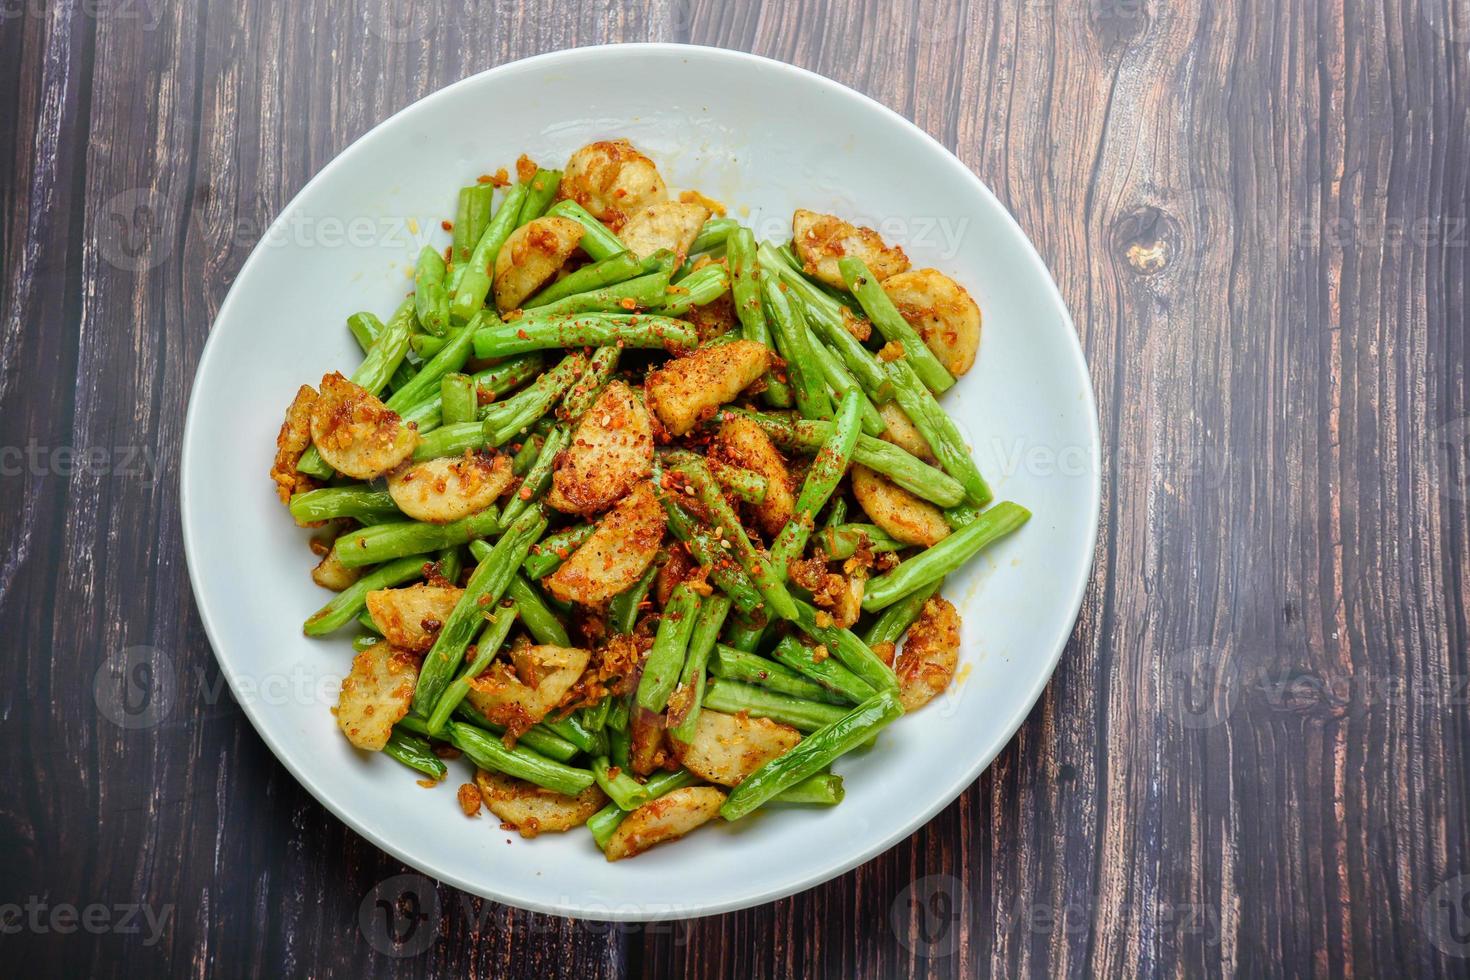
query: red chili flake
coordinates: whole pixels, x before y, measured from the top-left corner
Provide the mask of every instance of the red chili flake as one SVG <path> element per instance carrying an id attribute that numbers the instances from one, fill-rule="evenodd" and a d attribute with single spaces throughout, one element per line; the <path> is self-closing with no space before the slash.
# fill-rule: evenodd
<path id="1" fill-rule="evenodd" d="M 448 219 L 441 221 L 441 228 L 445 231 L 452 231 L 454 227 L 453 222 Z"/>

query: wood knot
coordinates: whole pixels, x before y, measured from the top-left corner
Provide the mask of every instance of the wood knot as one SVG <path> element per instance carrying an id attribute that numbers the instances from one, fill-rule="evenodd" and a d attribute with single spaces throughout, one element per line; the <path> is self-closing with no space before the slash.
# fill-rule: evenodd
<path id="1" fill-rule="evenodd" d="M 1141 276 L 1156 275 L 1167 267 L 1179 250 L 1181 235 L 1179 223 L 1174 217 L 1154 206 L 1144 205 L 1135 208 L 1122 216 L 1115 222 L 1113 233 L 1114 247 L 1132 269 Z"/>

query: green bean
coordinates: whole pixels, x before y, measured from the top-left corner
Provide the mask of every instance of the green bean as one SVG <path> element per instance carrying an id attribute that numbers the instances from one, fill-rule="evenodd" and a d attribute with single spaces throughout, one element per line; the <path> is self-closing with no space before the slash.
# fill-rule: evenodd
<path id="1" fill-rule="evenodd" d="M 413 703 L 414 710 L 421 714 L 429 714 L 450 681 L 453 670 L 462 662 L 464 652 L 482 619 L 484 610 L 499 601 L 515 572 L 524 560 L 532 543 L 540 538 L 547 520 L 537 506 L 521 515 L 497 541 L 490 556 L 479 564 L 472 574 L 458 602 L 444 624 L 421 666 Z"/>
<path id="2" fill-rule="evenodd" d="M 712 250 L 720 245 L 726 244 L 730 235 L 740 227 L 738 222 L 734 219 L 726 217 L 713 217 L 705 222 L 689 249 L 689 254 L 695 254 Z"/>
<path id="3" fill-rule="evenodd" d="M 709 666 L 709 672 L 714 677 L 766 689 L 772 692 L 807 701 L 828 702 L 836 700 L 828 689 L 785 665 L 750 652 L 740 650 L 725 644 L 718 644 Z"/>
<path id="4" fill-rule="evenodd" d="M 746 503 L 759 504 L 764 501 L 768 490 L 768 483 L 765 477 L 756 472 L 731 465 L 712 458 L 707 460 L 713 474 L 723 488 Z"/>
<path id="5" fill-rule="evenodd" d="M 832 528 L 840 526 L 846 522 L 848 510 L 848 505 L 845 498 L 840 496 L 832 500 L 828 510 L 825 522 L 825 527 Z"/>
<path id="6" fill-rule="evenodd" d="M 534 464 L 545 442 L 545 436 L 532 431 L 515 450 L 512 462 L 512 474 L 517 477 L 523 477 Z"/>
<path id="7" fill-rule="evenodd" d="M 767 242 L 758 247 L 758 258 L 763 269 L 788 287 L 790 293 L 803 307 L 810 325 L 839 355 L 853 376 L 869 395 L 880 404 L 889 400 L 886 377 L 878 360 L 848 329 L 843 318 L 841 304 L 823 292 L 783 257 Z"/>
<path id="8" fill-rule="evenodd" d="M 539 352 L 530 352 L 500 362 L 474 375 L 477 387 L 478 400 L 487 403 L 480 409 L 482 418 L 486 408 L 497 399 L 542 374 L 545 363 L 545 356 Z"/>
<path id="9" fill-rule="evenodd" d="M 474 647 L 474 659 L 447 686 L 434 704 L 433 709 L 428 715 L 427 728 L 431 734 L 438 736 L 455 710 L 466 697 L 471 687 L 471 682 L 487 669 L 505 642 L 517 618 L 517 609 L 513 606 L 509 608 L 498 606 L 481 633 Z"/>
<path id="10" fill-rule="evenodd" d="M 816 542 L 831 560 L 845 559 L 853 555 L 864 545 L 875 554 L 899 551 L 908 546 L 890 535 L 877 525 L 865 523 L 853 523 L 826 527 L 816 533 Z"/>
<path id="11" fill-rule="evenodd" d="M 475 355 L 482 358 L 501 357 L 532 350 L 613 345 L 629 348 L 642 348 L 674 351 L 691 349 L 698 345 L 698 335 L 691 325 L 669 317 L 640 314 L 589 313 L 575 316 L 542 316 L 529 314 L 510 323 L 478 331 L 474 338 Z"/>
<path id="12" fill-rule="evenodd" d="M 570 441 L 570 434 L 566 426 L 557 426 L 546 436 L 535 462 L 522 480 L 521 485 L 506 505 L 503 520 L 512 520 L 534 501 L 539 500 L 552 480 L 555 459 Z"/>
<path id="13" fill-rule="evenodd" d="M 680 677 L 700 607 L 700 597 L 688 583 L 680 583 L 673 591 L 660 619 L 654 643 L 645 661 L 636 696 L 637 706 L 652 712 L 662 712 Z"/>
<path id="14" fill-rule="evenodd" d="M 801 309 L 791 303 L 777 279 L 768 277 L 762 281 L 762 292 L 766 313 L 780 353 L 786 360 L 787 374 L 799 413 L 806 418 L 831 419 L 833 412 L 820 364 L 811 348 L 811 341 Z"/>
<path id="15" fill-rule="evenodd" d="M 555 720 L 548 718 L 541 723 L 547 729 L 578 746 L 581 751 L 593 756 L 601 756 L 606 754 L 607 750 L 606 736 L 598 732 L 593 732 L 586 728 L 575 714 L 571 714 L 566 717 Z"/>
<path id="16" fill-rule="evenodd" d="M 613 376 L 620 358 L 622 348 L 614 345 L 597 348 L 589 358 L 589 364 L 585 372 L 563 397 L 562 416 L 567 422 L 576 422 L 595 402 L 604 387 Z"/>
<path id="17" fill-rule="evenodd" d="M 409 298 L 404 301 L 390 319 L 357 370 L 353 373 L 350 381 L 375 395 L 381 393 L 406 355 L 415 317 L 413 299 Z"/>
<path id="18" fill-rule="evenodd" d="M 355 617 L 358 624 L 364 629 L 374 634 L 378 639 L 382 639 L 382 630 L 379 628 L 369 612 L 365 608 Z"/>
<path id="19" fill-rule="evenodd" d="M 853 452 L 853 461 L 887 477 L 902 488 L 942 507 L 954 506 L 965 499 L 965 491 L 962 485 L 945 473 L 925 463 L 893 444 L 860 434 Z M 792 419 L 769 414 L 726 408 L 756 422 L 779 447 L 813 454 L 827 441 L 832 423 L 820 420 Z"/>
<path id="20" fill-rule="evenodd" d="M 724 639 L 731 647 L 741 651 L 752 652 L 759 648 L 769 622 L 762 618 L 756 619 L 740 613 L 730 619 L 725 631 Z"/>
<path id="21" fill-rule="evenodd" d="M 522 621 L 536 642 L 565 648 L 572 645 L 565 626 L 548 605 L 538 589 L 518 573 L 509 585 L 509 594 L 519 610 Z"/>
<path id="22" fill-rule="evenodd" d="M 869 581 L 863 601 L 863 608 L 870 612 L 882 609 L 909 594 L 936 582 L 957 569 L 982 549 L 1024 525 L 1031 516 L 1030 511 L 1018 504 L 1009 501 L 999 503 L 982 513 L 974 523 L 952 533 L 933 546 L 908 559 L 892 570 Z"/>
<path id="23" fill-rule="evenodd" d="M 762 688 L 719 678 L 709 681 L 703 703 L 704 707 L 729 714 L 743 713 L 757 717 L 765 717 L 805 732 L 812 732 L 841 718 L 844 713 L 843 708 L 830 703 L 801 699 Z"/>
<path id="24" fill-rule="evenodd" d="M 495 188 L 491 183 L 470 185 L 460 190 L 453 232 L 451 256 L 455 274 L 451 275 L 448 283 L 451 289 L 457 286 L 474 248 L 478 242 L 490 220 Z"/>
<path id="25" fill-rule="evenodd" d="M 928 389 L 936 394 L 948 390 L 956 381 L 912 326 L 904 319 L 865 262 L 859 256 L 847 255 L 838 260 L 839 270 L 850 291 L 861 305 L 871 323 L 887 341 L 899 343 L 905 351 L 904 362 L 910 366 Z"/>
<path id="26" fill-rule="evenodd" d="M 826 382 L 831 389 L 835 398 L 840 399 L 850 391 L 859 396 L 863 431 L 870 436 L 879 436 L 886 430 L 887 426 L 878 410 L 838 357 L 821 340 L 811 337 L 810 348 Z"/>
<path id="27" fill-rule="evenodd" d="M 630 279 L 615 284 L 570 295 L 535 309 L 537 315 L 573 315 L 596 312 L 620 313 L 655 309 L 665 299 L 669 281 L 666 275 L 655 273 Z"/>
<path id="28" fill-rule="evenodd" d="M 555 572 L 565 560 L 593 534 L 597 527 L 591 523 L 582 523 L 548 536 L 535 545 L 523 567 L 526 574 L 531 580 L 539 580 Z"/>
<path id="29" fill-rule="evenodd" d="M 578 747 L 538 724 L 521 734 L 516 743 L 549 758 L 565 763 L 577 757 L 582 752 Z M 488 720 L 467 701 L 462 701 L 455 711 L 455 715 L 467 723 L 486 730 L 498 736 L 503 736 L 507 729 Z M 411 713 L 398 723 L 400 727 L 411 722 L 424 726 L 424 721 Z"/>
<path id="30" fill-rule="evenodd" d="M 444 347 L 420 368 L 413 381 L 399 390 L 385 403 L 389 409 L 399 413 L 439 393 L 442 378 L 448 374 L 460 371 L 469 358 L 474 331 L 481 325 L 499 323 L 498 318 L 487 311 L 473 318 L 471 323 L 456 331 L 452 330 L 448 335 Z"/>
<path id="31" fill-rule="evenodd" d="M 730 234 L 727 240 L 732 296 L 737 315 L 741 323 L 743 338 L 774 348 L 761 297 L 760 268 L 756 260 L 756 247 L 753 233 L 747 228 L 735 228 Z M 766 387 L 764 394 L 766 402 L 774 408 L 788 408 L 792 403 L 790 387 L 769 370 L 764 376 Z"/>
<path id="32" fill-rule="evenodd" d="M 451 721 L 446 726 L 450 742 L 481 769 L 499 771 L 568 796 L 576 796 L 594 784 L 595 778 L 590 771 L 568 766 L 532 751 L 520 745 L 513 749 L 507 749 L 501 741 L 478 729 L 460 722 Z"/>
<path id="33" fill-rule="evenodd" d="M 527 192 L 517 220 L 517 227 L 523 226 L 545 214 L 555 197 L 563 175 L 561 171 L 538 168 L 527 185 Z"/>
<path id="34" fill-rule="evenodd" d="M 710 471 L 703 458 L 691 453 L 680 453 L 675 458 L 679 459 L 678 469 L 689 481 L 723 540 L 729 541 L 735 556 L 761 595 L 770 612 L 784 619 L 793 619 L 796 614 L 792 598 L 785 585 L 784 577 L 777 573 L 769 556 L 752 545 L 740 521 Z"/>
<path id="35" fill-rule="evenodd" d="M 494 505 L 485 510 L 453 522 L 439 525 L 413 521 L 402 521 L 376 525 L 352 531 L 338 539 L 334 547 L 339 561 L 347 568 L 362 567 L 401 557 L 465 544 L 474 539 L 496 534 L 505 526 Z"/>
<path id="36" fill-rule="evenodd" d="M 688 650 L 678 681 L 678 689 L 691 691 L 683 717 L 668 730 L 675 739 L 688 744 L 694 737 L 706 687 L 706 667 L 731 606 L 730 600 L 718 595 L 710 595 L 701 602 L 697 618 L 689 641 Z"/>
<path id="37" fill-rule="evenodd" d="M 403 302 L 375 341 L 363 361 L 349 380 L 375 395 L 383 391 L 406 355 L 415 317 L 413 299 L 409 298 Z M 319 479 L 329 479 L 334 472 L 321 456 L 316 447 L 311 444 L 297 462 L 297 471 Z"/>
<path id="38" fill-rule="evenodd" d="M 730 280 L 724 267 L 718 264 L 710 264 L 691 274 L 670 288 L 663 302 L 656 308 L 656 312 L 669 317 L 681 317 L 695 306 L 708 305 L 723 296 L 730 289 Z"/>
<path id="39" fill-rule="evenodd" d="M 442 420 L 444 424 L 454 424 L 471 422 L 476 419 L 478 406 L 474 381 L 470 376 L 456 372 L 444 375 L 441 381 Z"/>
<path id="40" fill-rule="evenodd" d="M 670 533 L 686 545 L 697 562 L 710 568 L 710 579 L 731 598 L 737 609 L 748 615 L 762 604 L 761 595 L 749 577 L 716 541 L 713 535 L 694 520 L 674 501 L 664 485 L 660 459 L 655 457 L 653 483 L 657 495 L 664 508 Z"/>
<path id="41" fill-rule="evenodd" d="M 373 344 L 386 328 L 379 318 L 370 312 L 359 312 L 348 317 L 347 326 L 365 355 L 371 350 Z M 405 358 L 396 368 L 390 380 L 391 388 L 395 390 L 411 381 L 417 370 Z M 410 340 L 411 346 L 413 340 L 417 335 L 411 335 Z"/>
<path id="42" fill-rule="evenodd" d="M 330 633 L 352 621 L 365 607 L 368 592 L 391 587 L 424 575 L 424 570 L 430 559 L 427 554 L 418 554 L 385 564 L 364 575 L 306 620 L 302 630 L 309 636 L 320 636 Z"/>
<path id="43" fill-rule="evenodd" d="M 625 246 L 619 238 L 596 218 L 574 201 L 568 199 L 556 203 L 546 213 L 572 219 L 583 226 L 584 233 L 580 243 L 581 248 L 595 263 L 627 250 Z"/>
<path id="44" fill-rule="evenodd" d="M 487 225 L 457 281 L 452 279 L 453 294 L 450 313 L 459 321 L 468 321 L 483 308 L 493 282 L 493 271 L 496 258 L 504 242 L 516 228 L 521 208 L 527 195 L 526 185 L 518 185 L 511 188 Z"/>
<path id="45" fill-rule="evenodd" d="M 522 309 L 528 313 L 533 310 L 541 311 L 571 297 L 582 295 L 632 280 L 645 271 L 641 262 L 632 252 L 619 251 L 601 260 L 582 267 L 551 283 L 522 303 Z"/>
<path id="46" fill-rule="evenodd" d="M 355 653 L 362 652 L 383 641 L 382 636 L 374 634 L 368 633 L 366 634 L 361 634 L 353 639 L 352 646 Z"/>
<path id="47" fill-rule="evenodd" d="M 405 765 L 426 775 L 435 780 L 441 780 L 447 775 L 447 768 L 439 758 L 434 755 L 428 741 L 424 738 L 395 728 L 390 734 L 388 741 L 383 750 L 385 754 Z"/>
<path id="48" fill-rule="evenodd" d="M 648 593 L 658 573 L 662 562 L 656 558 L 634 584 L 612 598 L 609 603 L 608 620 L 612 630 L 623 635 L 631 635 L 633 631 Z"/>
<path id="49" fill-rule="evenodd" d="M 462 562 L 460 546 L 456 545 L 451 545 L 439 550 L 436 555 L 435 566 L 435 573 L 440 577 L 451 583 L 457 583 L 462 569 Z"/>
<path id="50" fill-rule="evenodd" d="M 500 446 L 528 429 L 549 412 L 556 403 L 585 371 L 587 359 L 578 352 L 566 356 L 557 366 L 543 374 L 525 389 L 502 402 L 490 406 L 483 414 L 487 428 L 487 440 L 491 445 Z"/>
<path id="51" fill-rule="evenodd" d="M 622 769 L 630 768 L 631 748 L 631 737 L 629 729 L 625 721 L 624 727 L 620 728 L 609 727 L 607 731 L 609 746 L 609 757 L 613 764 Z"/>
<path id="52" fill-rule="evenodd" d="M 875 694 L 874 687 L 830 657 L 818 660 L 815 654 L 815 650 L 800 643 L 795 637 L 787 636 L 774 649 L 772 655 L 776 661 L 798 672 L 855 705 Z"/>
<path id="53" fill-rule="evenodd" d="M 979 508 L 985 506 L 994 496 L 981 475 L 957 426 L 934 398 L 912 366 L 903 360 L 889 363 L 887 368 L 897 402 L 928 443 L 944 469 L 964 487 L 968 501 Z"/>
<path id="54" fill-rule="evenodd" d="M 626 817 L 628 812 L 612 801 L 591 817 L 586 824 L 599 848 L 604 848 L 614 832 Z M 643 785 L 649 800 L 659 798 L 673 791 L 696 783 L 698 779 L 686 770 L 681 769 L 674 772 L 660 772 L 653 775 Z"/>
<path id="55" fill-rule="evenodd" d="M 821 613 L 808 603 L 797 600 L 797 626 L 816 642 L 823 645 L 849 670 L 876 690 L 897 689 L 897 681 L 893 671 L 851 630 L 834 625 L 829 614 Z"/>
<path id="56" fill-rule="evenodd" d="M 448 341 L 446 337 L 423 333 L 413 335 L 410 339 L 410 349 L 423 360 L 427 360 L 437 355 L 444 347 Z"/>
<path id="57" fill-rule="evenodd" d="M 928 599 L 938 592 L 942 584 L 942 578 L 906 596 L 886 608 L 870 626 L 862 638 L 871 649 L 883 643 L 896 643 L 915 621 Z"/>
<path id="58" fill-rule="evenodd" d="M 415 274 L 415 309 L 418 322 L 425 330 L 436 336 L 442 336 L 449 325 L 449 297 L 445 283 L 446 267 L 442 254 L 432 246 L 426 244 L 421 250 L 416 263 Z"/>
<path id="59" fill-rule="evenodd" d="M 295 494 L 290 499 L 289 508 L 293 518 L 300 524 L 343 518 L 375 518 L 392 517 L 398 512 L 389 492 L 372 490 L 365 483 L 348 486 L 323 488 Z"/>
<path id="60" fill-rule="evenodd" d="M 817 773 L 779 793 L 769 801 L 774 803 L 798 805 L 819 805 L 830 806 L 840 804 L 845 796 L 842 777 L 831 773 Z"/>
<path id="61" fill-rule="evenodd" d="M 902 715 L 904 710 L 895 692 L 884 691 L 854 708 L 843 716 L 809 735 L 788 752 L 772 760 L 745 778 L 731 793 L 720 810 L 721 816 L 730 821 L 742 818 L 783 791 L 822 771 L 836 759 L 872 738 L 882 729 Z"/>
<path id="62" fill-rule="evenodd" d="M 613 697 L 609 695 L 601 699 L 595 705 L 581 709 L 582 720 L 589 730 L 600 732 L 605 730 L 613 701 Z"/>
<path id="63" fill-rule="evenodd" d="M 652 799 L 652 795 L 646 784 L 640 783 L 620 767 L 614 766 L 606 757 L 592 759 L 591 769 L 599 786 L 614 804 L 624 811 L 631 811 Z"/>
<path id="64" fill-rule="evenodd" d="M 467 450 L 479 451 L 489 445 L 488 435 L 493 427 L 487 422 L 469 422 L 440 426 L 421 435 L 410 458 L 415 463 L 443 457 L 461 455 Z"/>
<path id="65" fill-rule="evenodd" d="M 612 705 L 609 710 L 607 724 L 608 730 L 627 732 L 629 728 L 632 698 L 631 694 L 611 696 Z"/>
<path id="66" fill-rule="evenodd" d="M 794 507 L 794 515 L 778 534 L 770 549 L 773 564 L 777 575 L 786 578 L 788 562 L 802 556 L 813 529 L 814 517 L 825 505 L 848 469 L 857 440 L 861 433 L 860 392 L 854 389 L 843 396 L 839 410 L 823 447 L 818 451 L 806 476 Z"/>
<path id="67" fill-rule="evenodd" d="M 944 518 L 952 529 L 958 529 L 973 523 L 981 514 L 980 508 L 972 504 L 965 503 L 944 510 Z"/>

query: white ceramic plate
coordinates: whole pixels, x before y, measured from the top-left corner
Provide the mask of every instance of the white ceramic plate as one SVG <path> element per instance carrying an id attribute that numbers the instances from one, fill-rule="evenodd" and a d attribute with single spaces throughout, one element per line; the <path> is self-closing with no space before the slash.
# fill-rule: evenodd
<path id="1" fill-rule="evenodd" d="M 672 45 L 623 45 L 558 52 L 504 66 L 459 82 L 400 112 L 348 148 L 300 191 L 249 258 L 221 308 L 199 365 L 184 438 L 181 507 L 191 580 L 203 621 L 231 688 L 271 750 L 316 798 L 365 837 L 423 872 L 481 896 L 534 910 L 605 920 L 704 915 L 763 903 L 806 889 L 864 862 L 911 834 L 973 782 L 1020 725 L 1051 675 L 1073 625 L 1091 565 L 1099 505 L 1097 413 L 1074 326 L 1048 272 L 1018 226 L 975 175 L 932 139 L 894 112 L 830 80 L 787 65 L 731 51 Z M 789 236 L 790 213 L 797 205 L 859 219 L 905 247 L 916 266 L 938 266 L 970 288 L 985 314 L 978 365 L 946 396 L 998 496 L 1032 508 L 1031 523 L 952 577 L 945 590 L 964 615 L 962 666 L 952 692 L 886 731 L 873 751 L 841 760 L 847 800 L 834 809 L 771 809 L 732 826 L 715 825 L 630 861 L 608 864 L 584 830 L 522 842 L 487 815 L 467 820 L 456 808 L 453 788 L 469 771 L 456 762 L 447 786 L 425 791 L 396 761 L 354 751 L 338 733 L 329 708 L 350 661 L 350 629 L 326 642 L 305 639 L 299 624 L 329 597 L 306 577 L 313 560 L 266 477 L 277 427 L 297 387 L 360 361 L 343 320 L 358 309 L 388 314 L 410 287 L 409 272 L 421 242 L 448 243 L 439 221 L 453 215 L 457 188 L 521 154 L 559 167 L 580 144 L 612 136 L 628 136 L 655 159 L 673 188 L 696 188 L 725 202 L 765 238 Z"/>

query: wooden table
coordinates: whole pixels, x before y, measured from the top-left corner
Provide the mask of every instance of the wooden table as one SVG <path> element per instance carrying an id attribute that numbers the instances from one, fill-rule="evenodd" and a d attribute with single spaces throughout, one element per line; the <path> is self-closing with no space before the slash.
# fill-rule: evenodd
<path id="1" fill-rule="evenodd" d="M 1470 951 L 1467 646 L 1470 549 L 1465 283 L 1470 235 L 1469 16 L 1455 0 L 1038 0 L 455 2 L 18 2 L 0 8 L 0 195 L 4 202 L 3 348 L 0 352 L 0 617 L 4 780 L 0 955 L 49 975 L 304 975 L 865 977 L 1003 975 L 1465 975 Z M 576 45 L 647 38 L 739 47 L 821 71 L 898 109 L 957 152 L 1000 195 L 1050 265 L 1075 316 L 1100 403 L 1107 470 L 1096 570 L 1072 640 L 1044 700 L 986 776 L 913 838 L 852 874 L 768 907 L 700 921 L 617 928 L 524 914 L 430 886 L 332 819 L 270 755 L 224 687 L 192 602 L 179 536 L 177 452 L 194 366 L 219 303 L 266 224 L 337 151 L 389 114 L 459 77 L 530 54 Z M 440 910 L 429 928 L 395 947 L 373 905 L 406 889 Z M 150 687 L 167 695 L 152 726 L 132 727 L 124 699 Z"/>

